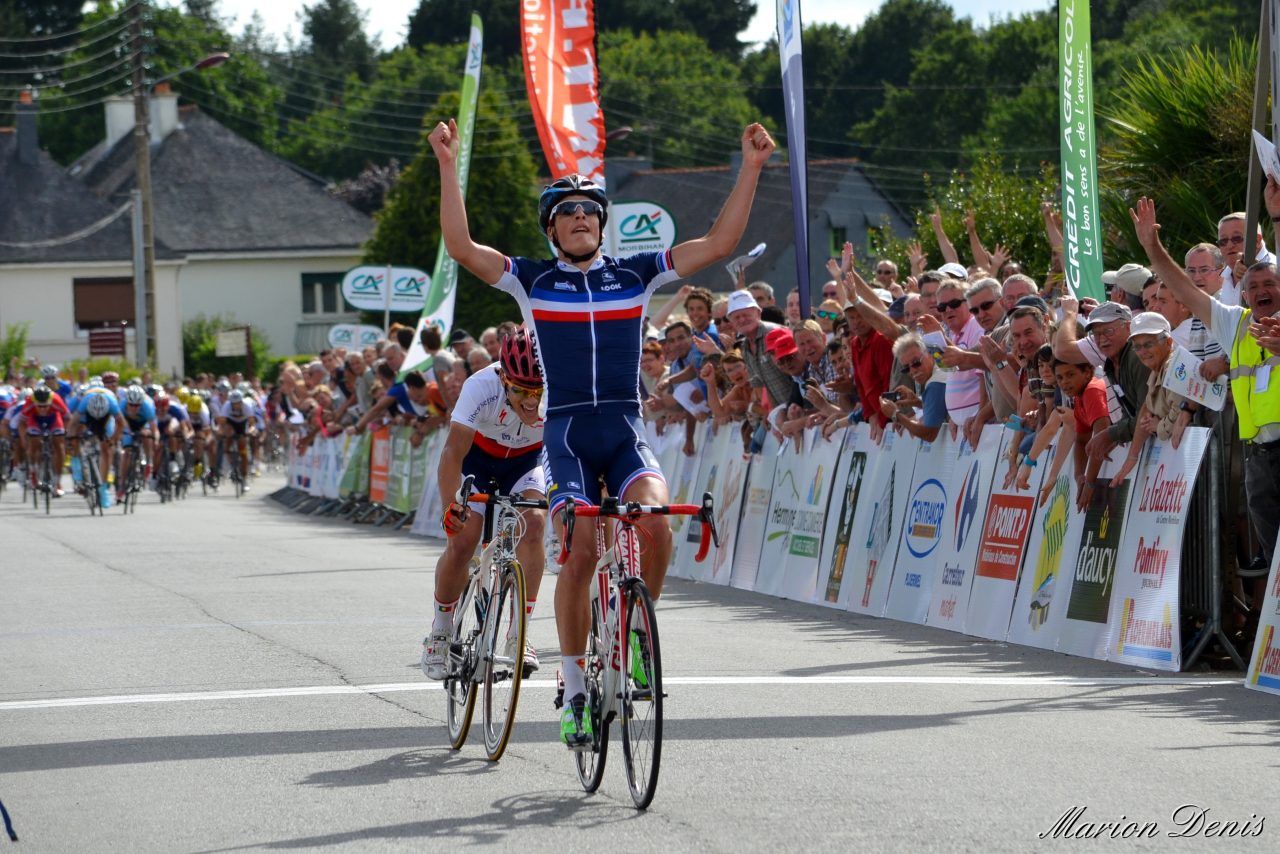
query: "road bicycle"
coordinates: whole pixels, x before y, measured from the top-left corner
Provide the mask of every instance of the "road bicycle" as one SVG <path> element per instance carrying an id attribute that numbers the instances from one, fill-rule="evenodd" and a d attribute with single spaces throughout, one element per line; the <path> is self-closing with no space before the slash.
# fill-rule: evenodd
<path id="1" fill-rule="evenodd" d="M 144 447 L 141 437 L 126 435 L 122 441 L 126 440 L 130 441 L 129 452 L 130 464 L 122 473 L 122 482 L 120 492 L 122 496 L 121 505 L 123 514 L 135 513 L 138 497 L 144 489 L 145 482 L 143 460 Z"/>
<path id="2" fill-rule="evenodd" d="M 0 437 L 0 495 L 1 497 L 8 481 L 12 463 L 12 455 L 10 443 L 7 438 Z"/>
<path id="3" fill-rule="evenodd" d="M 456 619 L 445 668 L 446 717 L 452 749 L 460 749 L 465 742 L 473 717 L 477 689 L 483 694 L 482 727 L 487 757 L 494 762 L 502 757 L 512 733 L 522 680 L 529 675 L 523 662 L 527 631 L 525 574 L 516 557 L 516 547 L 525 531 L 521 509 L 547 509 L 546 501 L 496 494 L 471 494 L 474 476 L 466 476 L 455 498 L 457 504 L 484 503 L 485 513 L 480 555 L 471 561 L 467 585 L 455 609 Z"/>
<path id="4" fill-rule="evenodd" d="M 609 726 L 615 718 L 619 721 L 628 788 L 637 808 L 646 809 L 656 792 L 662 750 L 663 692 L 659 636 L 652 597 L 640 574 L 640 533 L 634 522 L 646 515 L 696 515 L 702 527 L 696 562 L 704 560 L 712 543 L 719 547 L 712 494 L 704 493 L 701 505 L 685 504 L 650 506 L 604 498 L 599 506 L 567 504 L 563 512 L 565 534 L 557 562 L 563 565 L 568 558 L 576 518 L 584 517 L 596 519 L 596 550 L 600 553 L 590 591 L 591 628 L 587 644 L 584 669 L 593 739 L 587 747 L 574 753 L 578 777 L 585 790 L 593 793 L 600 785 L 607 756 Z M 556 702 L 558 708 L 565 702 L 562 691 Z"/>
<path id="5" fill-rule="evenodd" d="M 80 437 L 80 490 L 86 500 L 91 515 L 104 515 L 104 495 L 106 488 L 101 472 L 101 451 L 98 438 L 91 433 L 86 433 Z"/>
<path id="6" fill-rule="evenodd" d="M 34 509 L 39 510 L 41 497 L 43 496 L 46 515 L 51 513 L 50 507 L 55 485 L 55 479 L 52 460 L 52 435 L 47 429 L 40 433 L 41 443 L 40 457 L 36 465 L 37 479 L 31 492 Z"/>
<path id="7" fill-rule="evenodd" d="M 232 436 L 230 440 L 225 441 L 226 457 L 229 467 L 228 477 L 233 485 L 235 495 L 238 499 L 243 495 L 245 486 L 245 479 L 241 470 L 239 444 L 236 437 Z"/>

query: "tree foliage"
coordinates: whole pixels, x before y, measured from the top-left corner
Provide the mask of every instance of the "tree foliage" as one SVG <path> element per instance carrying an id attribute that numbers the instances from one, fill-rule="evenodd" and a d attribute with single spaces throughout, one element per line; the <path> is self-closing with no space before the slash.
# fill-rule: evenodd
<path id="1" fill-rule="evenodd" d="M 511 117 L 512 105 L 497 92 L 482 88 L 479 100 L 467 197 L 469 227 L 474 240 L 510 255 L 541 255 L 547 251 L 537 223 L 537 171 Z M 386 207 L 377 215 L 375 233 L 366 246 L 364 262 L 374 264 L 395 263 L 432 271 L 440 238 L 439 215 L 440 186 L 438 164 L 424 135 L 416 154 L 389 195 Z M 505 319 L 518 319 L 518 310 L 510 298 L 460 268 L 454 324 L 475 331 Z M 458 94 L 452 93 L 442 96 L 423 122 L 427 127 L 458 113 Z"/>
<path id="2" fill-rule="evenodd" d="M 601 101 L 608 129 L 628 125 L 634 129 L 623 148 L 652 154 L 655 167 L 725 165 L 746 123 L 754 117 L 750 104 L 743 94 L 737 67 L 727 59 L 711 51 L 699 37 L 685 32 L 661 32 L 654 35 L 614 31 L 600 36 Z"/>
<path id="3" fill-rule="evenodd" d="M 244 371 L 246 357 L 217 357 L 216 352 L 217 333 L 221 330 L 244 325 L 229 314 L 210 317 L 201 314 L 182 324 L 183 360 L 186 373 L 192 375 L 203 372 L 220 375 L 235 371 Z M 250 341 L 256 370 L 262 370 L 270 360 L 271 349 L 269 340 L 256 326 L 250 331 Z"/>

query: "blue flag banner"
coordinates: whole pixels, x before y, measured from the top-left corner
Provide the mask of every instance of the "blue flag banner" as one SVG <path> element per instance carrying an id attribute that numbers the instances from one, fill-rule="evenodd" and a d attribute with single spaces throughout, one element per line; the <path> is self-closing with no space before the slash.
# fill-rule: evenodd
<path id="1" fill-rule="evenodd" d="M 787 120 L 787 143 L 792 194 L 797 284 L 799 290 L 801 317 L 808 317 L 810 313 L 809 247 L 807 193 L 806 139 L 802 58 L 800 0 L 777 0 L 777 21 L 784 107 Z"/>

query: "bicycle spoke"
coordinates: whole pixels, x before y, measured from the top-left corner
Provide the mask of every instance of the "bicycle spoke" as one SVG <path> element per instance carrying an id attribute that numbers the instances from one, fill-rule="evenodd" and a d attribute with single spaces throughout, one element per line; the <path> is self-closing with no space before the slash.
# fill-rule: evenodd
<path id="1" fill-rule="evenodd" d="M 519 564 L 514 562 L 502 571 L 496 598 L 491 599 L 486 627 L 483 634 L 487 641 L 484 683 L 483 725 L 486 750 L 490 760 L 497 761 L 506 749 L 514 722 L 523 674 L 523 661 L 527 627 L 525 617 L 526 597 L 524 575 Z"/>
<path id="2" fill-rule="evenodd" d="M 446 697 L 446 717 L 451 745 L 456 751 L 464 744 L 472 721 L 476 699 L 474 678 L 476 651 L 475 646 L 480 627 L 476 604 L 476 584 L 474 574 L 455 609 L 455 625 L 447 661 L 448 673 L 444 681 Z"/>
<path id="3" fill-rule="evenodd" d="M 656 790 L 662 743 L 662 709 L 663 701 L 660 653 L 656 621 L 651 597 L 642 580 L 636 579 L 627 583 L 624 589 L 623 627 L 624 631 L 621 661 L 620 717 L 627 778 L 633 800 L 638 808 L 645 809 L 651 802 Z"/>
<path id="4" fill-rule="evenodd" d="M 603 670 L 607 665 L 602 656 L 605 648 L 601 627 L 593 607 L 591 632 L 588 639 L 584 671 L 593 730 L 593 737 L 590 749 L 574 752 L 575 765 L 579 779 L 585 791 L 595 792 L 601 783 L 607 758 L 609 718 L 603 713 L 605 702 L 603 680 Z"/>

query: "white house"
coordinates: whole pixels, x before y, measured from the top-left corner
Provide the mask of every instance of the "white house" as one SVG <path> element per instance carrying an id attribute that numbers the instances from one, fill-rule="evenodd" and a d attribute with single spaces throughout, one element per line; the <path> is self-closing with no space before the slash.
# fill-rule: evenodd
<path id="1" fill-rule="evenodd" d="M 181 323 L 200 315 L 225 315 L 265 332 L 274 353 L 312 353 L 323 347 L 329 325 L 356 319 L 340 298 L 342 273 L 359 263 L 362 245 L 372 232 L 372 220 L 326 192 L 323 181 L 266 152 L 193 107 L 178 108 L 177 97 L 161 86 L 151 101 L 152 177 L 156 249 L 157 363 L 162 372 L 182 373 Z M 64 172 L 38 148 L 33 109 L 20 110 L 16 132 L 0 134 L 0 198 L 13 202 L 0 211 L 0 324 L 30 320 L 30 350 L 46 362 L 87 356 L 87 329 L 106 323 L 133 322 L 132 250 L 128 213 L 83 239 L 48 245 L 49 239 L 73 235 L 124 207 L 135 184 L 132 101 L 116 98 L 106 104 L 106 138 Z"/>

